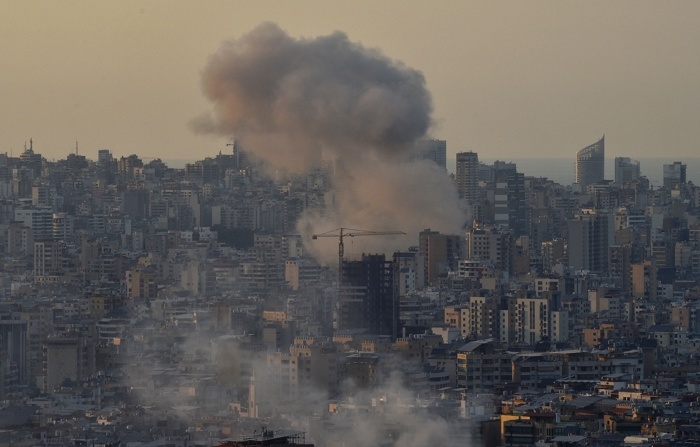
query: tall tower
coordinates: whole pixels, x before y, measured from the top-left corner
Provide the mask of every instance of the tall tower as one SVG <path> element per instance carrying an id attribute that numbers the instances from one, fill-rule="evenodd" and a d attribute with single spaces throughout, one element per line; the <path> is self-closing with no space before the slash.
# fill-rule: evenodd
<path id="1" fill-rule="evenodd" d="M 367 329 L 370 334 L 391 336 L 393 340 L 397 336 L 400 322 L 399 313 L 398 281 L 394 261 L 386 260 L 385 255 L 363 255 L 362 260 L 356 261 L 343 261 L 342 275 L 343 275 L 338 313 L 338 329 Z"/>
<path id="2" fill-rule="evenodd" d="M 444 170 L 446 169 L 446 140 L 430 139 L 432 140 L 422 140 L 417 143 L 416 153 L 415 158 L 418 159 L 428 160 L 432 161 Z"/>
<path id="3" fill-rule="evenodd" d="M 608 249 L 614 239 L 613 220 L 609 215 L 588 209 L 568 221 L 568 248 L 569 266 L 576 270 L 586 270 L 600 273 L 608 271 Z"/>
<path id="4" fill-rule="evenodd" d="M 248 407 L 248 418 L 258 418 L 258 406 L 256 400 L 255 380 L 255 376 L 254 371 L 251 375 L 249 384 Z"/>
<path id="5" fill-rule="evenodd" d="M 469 200 L 471 202 L 475 202 L 478 198 L 479 193 L 478 188 L 479 181 L 478 176 L 479 161 L 478 160 L 478 154 L 474 152 L 462 152 L 456 154 L 456 181 L 459 197 Z"/>
<path id="6" fill-rule="evenodd" d="M 577 152 L 576 157 L 576 175 L 575 182 L 581 185 L 584 190 L 587 186 L 598 182 L 604 180 L 604 160 L 605 156 L 604 139 L 604 135 L 600 140 L 595 143 L 584 148 Z"/>
<path id="7" fill-rule="evenodd" d="M 686 183 L 686 177 L 687 165 L 681 162 L 675 162 L 672 164 L 663 164 L 663 186 L 666 188 L 672 189 L 677 187 Z"/>
<path id="8" fill-rule="evenodd" d="M 627 157 L 615 157 L 615 176 L 614 180 L 616 184 L 625 185 L 640 178 L 640 162 Z"/>
<path id="9" fill-rule="evenodd" d="M 433 231 L 429 229 L 425 229 L 419 233 L 419 248 L 420 252 L 424 257 L 424 280 L 426 285 L 429 285 L 436 281 L 440 275 L 444 275 L 449 271 L 457 271 L 459 260 L 463 252 L 463 238 L 458 235 L 451 235 L 441 234 L 437 231 Z"/>
<path id="10" fill-rule="evenodd" d="M 497 161 L 491 166 L 493 177 L 494 199 L 494 224 L 511 229 L 516 238 L 527 233 L 527 214 L 528 208 L 526 204 L 524 175 L 517 172 L 515 163 L 509 163 Z"/>

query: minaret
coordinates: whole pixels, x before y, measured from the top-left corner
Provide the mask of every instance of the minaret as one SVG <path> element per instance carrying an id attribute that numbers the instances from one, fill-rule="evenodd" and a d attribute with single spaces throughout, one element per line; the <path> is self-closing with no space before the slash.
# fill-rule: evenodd
<path id="1" fill-rule="evenodd" d="M 255 388 L 255 376 L 253 371 L 250 380 L 249 388 L 248 405 L 248 416 L 251 418 L 258 418 L 258 409 L 256 401 Z"/>

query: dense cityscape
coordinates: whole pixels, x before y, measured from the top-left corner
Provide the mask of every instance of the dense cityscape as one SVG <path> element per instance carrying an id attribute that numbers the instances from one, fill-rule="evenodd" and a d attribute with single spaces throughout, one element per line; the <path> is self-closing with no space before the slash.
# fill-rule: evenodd
<path id="1" fill-rule="evenodd" d="M 672 160 L 663 166 L 663 186 L 652 189 L 637 160 L 615 157 L 615 179 L 604 179 L 605 137 L 575 154 L 576 178 L 571 186 L 525 175 L 511 162 L 480 163 L 478 152 L 457 152 L 455 173 L 446 170 L 447 141 L 421 140 L 405 163 L 429 167 L 422 183 L 448 182 L 460 206 L 463 228 L 407 230 L 430 220 L 431 209 L 421 209 L 407 226 L 309 229 L 302 222 L 332 214 L 344 191 L 336 187 L 346 174 L 341 160 L 307 159 L 304 173 L 273 172 L 235 140 L 217 155 L 175 169 L 158 159 L 113 156 L 109 150 L 98 150 L 94 160 L 75 152 L 60 160 L 48 161 L 31 139 L 19 158 L 0 153 L 0 341 L 0 446 L 193 446 L 311 444 L 318 446 L 530 445 L 553 446 L 700 446 L 700 336 L 700 188 L 686 180 L 686 164 Z M 381 249 L 363 254 L 349 248 L 356 238 Z"/>

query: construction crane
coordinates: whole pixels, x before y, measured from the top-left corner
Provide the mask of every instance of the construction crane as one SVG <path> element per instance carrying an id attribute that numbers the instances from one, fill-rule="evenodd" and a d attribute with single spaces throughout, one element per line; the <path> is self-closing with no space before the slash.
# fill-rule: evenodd
<path id="1" fill-rule="evenodd" d="M 338 254 L 338 269 L 339 277 L 338 281 L 339 287 L 342 280 L 342 266 L 344 254 L 344 243 L 343 238 L 346 237 L 369 236 L 394 235 L 404 235 L 407 233 L 400 231 L 374 231 L 360 230 L 341 227 L 327 232 L 311 235 L 313 240 L 323 237 L 335 237 L 339 239 Z"/>

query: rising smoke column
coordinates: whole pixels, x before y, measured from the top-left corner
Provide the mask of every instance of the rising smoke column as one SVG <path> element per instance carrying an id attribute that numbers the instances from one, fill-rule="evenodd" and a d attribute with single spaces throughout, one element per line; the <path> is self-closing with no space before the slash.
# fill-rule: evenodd
<path id="1" fill-rule="evenodd" d="M 417 231 L 429 227 L 445 232 L 460 231 L 463 215 L 453 185 L 444 173 L 426 163 L 410 162 L 414 143 L 425 136 L 431 125 L 432 101 L 422 74 L 371 49 L 349 41 L 346 35 L 340 32 L 311 39 L 294 39 L 273 23 L 264 23 L 239 39 L 225 42 L 209 60 L 203 72 L 202 80 L 203 92 L 214 105 L 212 112 L 199 117 L 192 122 L 195 131 L 237 136 L 244 148 L 273 167 L 299 173 L 322 147 L 325 157 L 338 159 L 343 169 L 334 177 L 335 209 L 325 213 L 323 218 L 309 214 L 303 215 L 298 229 L 306 236 L 343 226 L 370 230 L 399 229 L 409 233 L 409 240 L 392 240 L 393 247 L 381 247 L 388 250 L 405 247 L 407 243 L 415 244 Z M 330 251 L 333 244 L 325 244 Z"/>

